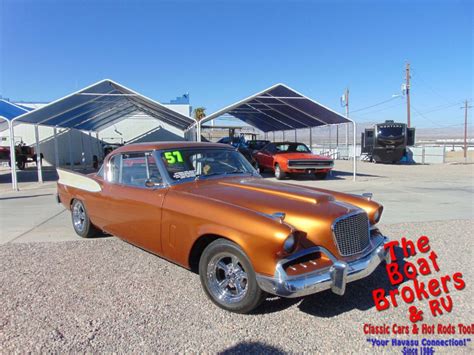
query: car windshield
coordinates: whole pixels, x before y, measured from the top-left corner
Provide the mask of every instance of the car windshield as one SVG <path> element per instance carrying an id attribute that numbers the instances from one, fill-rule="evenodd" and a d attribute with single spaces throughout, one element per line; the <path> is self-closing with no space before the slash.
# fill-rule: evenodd
<path id="1" fill-rule="evenodd" d="M 281 143 L 275 145 L 276 149 L 276 153 L 288 153 L 293 152 L 306 153 L 310 153 L 310 151 L 308 147 L 304 144 L 300 143 Z"/>
<path id="2" fill-rule="evenodd" d="M 249 148 L 259 150 L 261 149 L 269 143 L 271 142 L 267 141 L 249 141 L 248 144 Z"/>
<path id="3" fill-rule="evenodd" d="M 402 127 L 378 127 L 378 135 L 384 137 L 395 137 L 403 135 L 403 131 Z"/>
<path id="4" fill-rule="evenodd" d="M 164 151 L 161 154 L 161 158 L 166 169 L 171 179 L 175 181 L 203 178 L 211 176 L 238 174 L 254 174 L 255 170 L 247 160 L 238 152 L 234 150 L 213 148 L 179 149 Z"/>

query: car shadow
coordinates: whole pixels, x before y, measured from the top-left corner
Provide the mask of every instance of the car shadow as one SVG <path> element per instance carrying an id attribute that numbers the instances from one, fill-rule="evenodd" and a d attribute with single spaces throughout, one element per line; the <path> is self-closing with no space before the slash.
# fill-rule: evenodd
<path id="1" fill-rule="evenodd" d="M 329 290 L 300 298 L 289 298 L 269 297 L 255 312 L 255 314 L 262 314 L 278 312 L 297 304 L 298 310 L 320 318 L 329 318 L 351 311 L 355 309 L 363 311 L 369 310 L 375 306 L 372 295 L 372 291 L 380 288 L 384 290 L 386 295 L 392 290 L 399 288 L 408 279 L 404 279 L 403 282 L 397 285 L 392 285 L 389 279 L 385 268 L 385 264 L 381 264 L 371 275 L 363 279 L 347 284 L 345 295 L 341 296 L 335 294 Z M 403 268 L 405 263 L 401 247 L 395 247 L 395 252 L 399 269 Z"/>
<path id="2" fill-rule="evenodd" d="M 222 355 L 241 354 L 286 354 L 286 352 L 276 347 L 260 342 L 240 342 L 233 346 L 218 353 L 218 354 Z"/>

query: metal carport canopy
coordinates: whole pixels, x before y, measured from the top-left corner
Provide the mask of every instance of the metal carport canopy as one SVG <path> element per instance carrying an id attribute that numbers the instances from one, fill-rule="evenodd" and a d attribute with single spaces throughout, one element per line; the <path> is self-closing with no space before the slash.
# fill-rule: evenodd
<path id="1" fill-rule="evenodd" d="M 179 129 L 184 130 L 196 122 L 194 119 L 176 112 L 157 102 L 109 79 L 105 79 L 50 103 L 38 109 L 22 114 L 10 120 L 10 135 L 14 135 L 13 128 L 13 123 L 23 123 L 35 125 L 37 149 L 39 148 L 38 131 L 39 125 L 57 128 L 65 128 L 98 132 L 124 119 L 134 112 L 139 111 Z M 14 191 L 18 189 L 16 175 L 15 157 L 12 153 L 12 182 Z M 38 162 L 38 181 L 42 181 L 40 158 L 40 152 L 37 150 Z"/>
<path id="2" fill-rule="evenodd" d="M 279 83 L 258 93 L 248 97 L 213 113 L 206 117 L 198 123 L 198 139 L 200 139 L 201 126 L 202 124 L 225 114 L 233 116 L 252 126 L 253 126 L 264 132 L 309 128 L 327 125 L 349 123 L 353 124 L 354 143 L 353 160 L 354 158 L 353 173 L 354 181 L 356 176 L 356 126 L 354 121 L 336 112 L 287 86 L 283 84 Z"/>

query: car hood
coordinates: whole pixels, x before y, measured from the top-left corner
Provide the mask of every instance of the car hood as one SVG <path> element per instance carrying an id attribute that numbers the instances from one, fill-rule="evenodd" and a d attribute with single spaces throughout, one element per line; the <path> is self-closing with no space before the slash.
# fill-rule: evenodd
<path id="1" fill-rule="evenodd" d="M 304 153 L 276 153 L 275 156 L 283 158 L 290 160 L 296 159 L 301 160 L 332 160 L 331 158 L 324 156 L 312 154 Z"/>
<path id="2" fill-rule="evenodd" d="M 331 226 L 335 219 L 344 215 L 360 209 L 356 206 L 336 200 L 332 194 L 300 186 L 271 182 L 261 178 L 253 177 L 226 177 L 228 178 L 210 179 L 177 185 L 176 189 L 190 194 L 197 195 L 201 198 L 206 198 L 238 206 L 269 215 L 279 212 L 286 213 L 285 221 L 297 229 L 307 233 L 308 239 L 317 245 L 322 245 L 335 252 L 331 231 Z"/>

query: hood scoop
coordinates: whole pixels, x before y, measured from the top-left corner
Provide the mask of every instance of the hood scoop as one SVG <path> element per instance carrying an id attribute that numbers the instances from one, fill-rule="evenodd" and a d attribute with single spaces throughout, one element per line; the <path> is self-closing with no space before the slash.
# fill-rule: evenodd
<path id="1" fill-rule="evenodd" d="M 293 193 L 282 191 L 275 190 L 267 188 L 249 185 L 238 184 L 226 182 L 219 182 L 220 185 L 229 186 L 242 189 L 263 193 L 289 199 L 295 200 L 312 204 L 317 204 L 318 202 L 316 198 L 298 195 Z"/>

